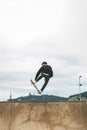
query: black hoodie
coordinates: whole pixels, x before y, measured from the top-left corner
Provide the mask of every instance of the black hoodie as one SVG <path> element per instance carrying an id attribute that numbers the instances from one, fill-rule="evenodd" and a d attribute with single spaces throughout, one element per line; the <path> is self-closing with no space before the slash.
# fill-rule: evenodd
<path id="1" fill-rule="evenodd" d="M 41 67 L 38 71 L 35 77 L 35 81 L 36 80 L 40 73 L 45 73 L 49 75 L 50 77 L 50 79 L 53 75 L 53 71 L 51 66 L 49 65 L 45 65 Z"/>

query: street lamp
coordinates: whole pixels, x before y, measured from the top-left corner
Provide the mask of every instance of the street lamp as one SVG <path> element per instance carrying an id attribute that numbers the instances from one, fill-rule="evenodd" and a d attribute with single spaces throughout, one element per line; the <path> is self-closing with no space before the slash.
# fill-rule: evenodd
<path id="1" fill-rule="evenodd" d="M 80 84 L 80 78 L 83 76 L 79 76 L 79 97 L 79 98 L 81 102 L 81 87 L 80 86 L 82 86 L 81 82 Z"/>

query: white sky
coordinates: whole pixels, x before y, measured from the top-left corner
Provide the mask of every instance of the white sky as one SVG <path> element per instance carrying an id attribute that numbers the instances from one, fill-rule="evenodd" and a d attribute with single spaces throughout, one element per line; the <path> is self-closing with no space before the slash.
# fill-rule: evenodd
<path id="1" fill-rule="evenodd" d="M 87 52 L 87 1 L 85 0 L 43 0 L 45 1 L 37 0 L 0 0 L 0 100 L 5 100 L 9 98 L 10 89 L 11 90 L 13 97 L 24 96 L 28 95 L 28 93 L 36 94 L 35 89 L 30 85 L 29 81 L 32 77 L 34 79 L 35 75 L 41 64 L 44 60 L 48 62 L 53 68 L 54 73 L 54 77 L 50 81 L 43 93 L 44 94 L 63 96 L 67 97 L 71 95 L 79 92 L 78 81 L 80 75 L 82 75 L 81 81 L 83 85 L 81 88 L 81 91 L 87 91 Z M 42 81 L 38 85 L 40 89 L 44 81 Z"/>

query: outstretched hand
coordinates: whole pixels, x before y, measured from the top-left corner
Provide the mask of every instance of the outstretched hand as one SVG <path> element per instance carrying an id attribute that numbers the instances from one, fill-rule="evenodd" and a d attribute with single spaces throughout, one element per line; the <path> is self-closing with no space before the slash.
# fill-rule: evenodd
<path id="1" fill-rule="evenodd" d="M 34 83 L 36 83 L 36 80 L 33 80 Z"/>

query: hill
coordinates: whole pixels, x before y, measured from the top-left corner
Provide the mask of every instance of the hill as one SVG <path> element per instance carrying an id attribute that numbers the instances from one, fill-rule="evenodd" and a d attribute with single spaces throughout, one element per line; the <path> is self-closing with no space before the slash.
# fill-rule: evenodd
<path id="1" fill-rule="evenodd" d="M 76 94 L 69 96 L 68 102 L 69 101 L 79 101 L 80 100 L 79 96 L 80 98 L 80 94 Z M 81 92 L 81 101 L 87 101 L 87 92 L 83 92 L 82 94 Z"/>
<path id="2" fill-rule="evenodd" d="M 44 101 L 42 102 L 46 101 L 50 101 L 48 102 L 53 101 L 51 102 L 60 101 L 66 101 L 68 99 L 66 98 L 52 95 L 30 95 L 28 96 L 24 96 L 13 99 L 9 99 L 8 101 L 16 102 L 17 101 L 21 101 L 19 102 L 26 101 L 32 101 L 36 102 L 34 101 L 38 102 L 36 101 L 42 101 L 40 102 Z"/>
<path id="3" fill-rule="evenodd" d="M 16 98 L 12 99 L 8 99 L 8 101 L 15 102 L 19 101 L 20 102 L 34 101 L 35 102 L 39 101 L 40 102 L 46 102 L 44 101 L 49 102 L 53 101 L 51 102 L 64 101 L 80 101 L 79 94 L 75 94 L 70 96 L 67 98 L 58 96 L 50 95 L 31 95 L 31 94 L 27 96 L 23 96 Z M 82 94 L 81 92 L 81 101 L 87 101 L 87 92 L 83 92 Z"/>

